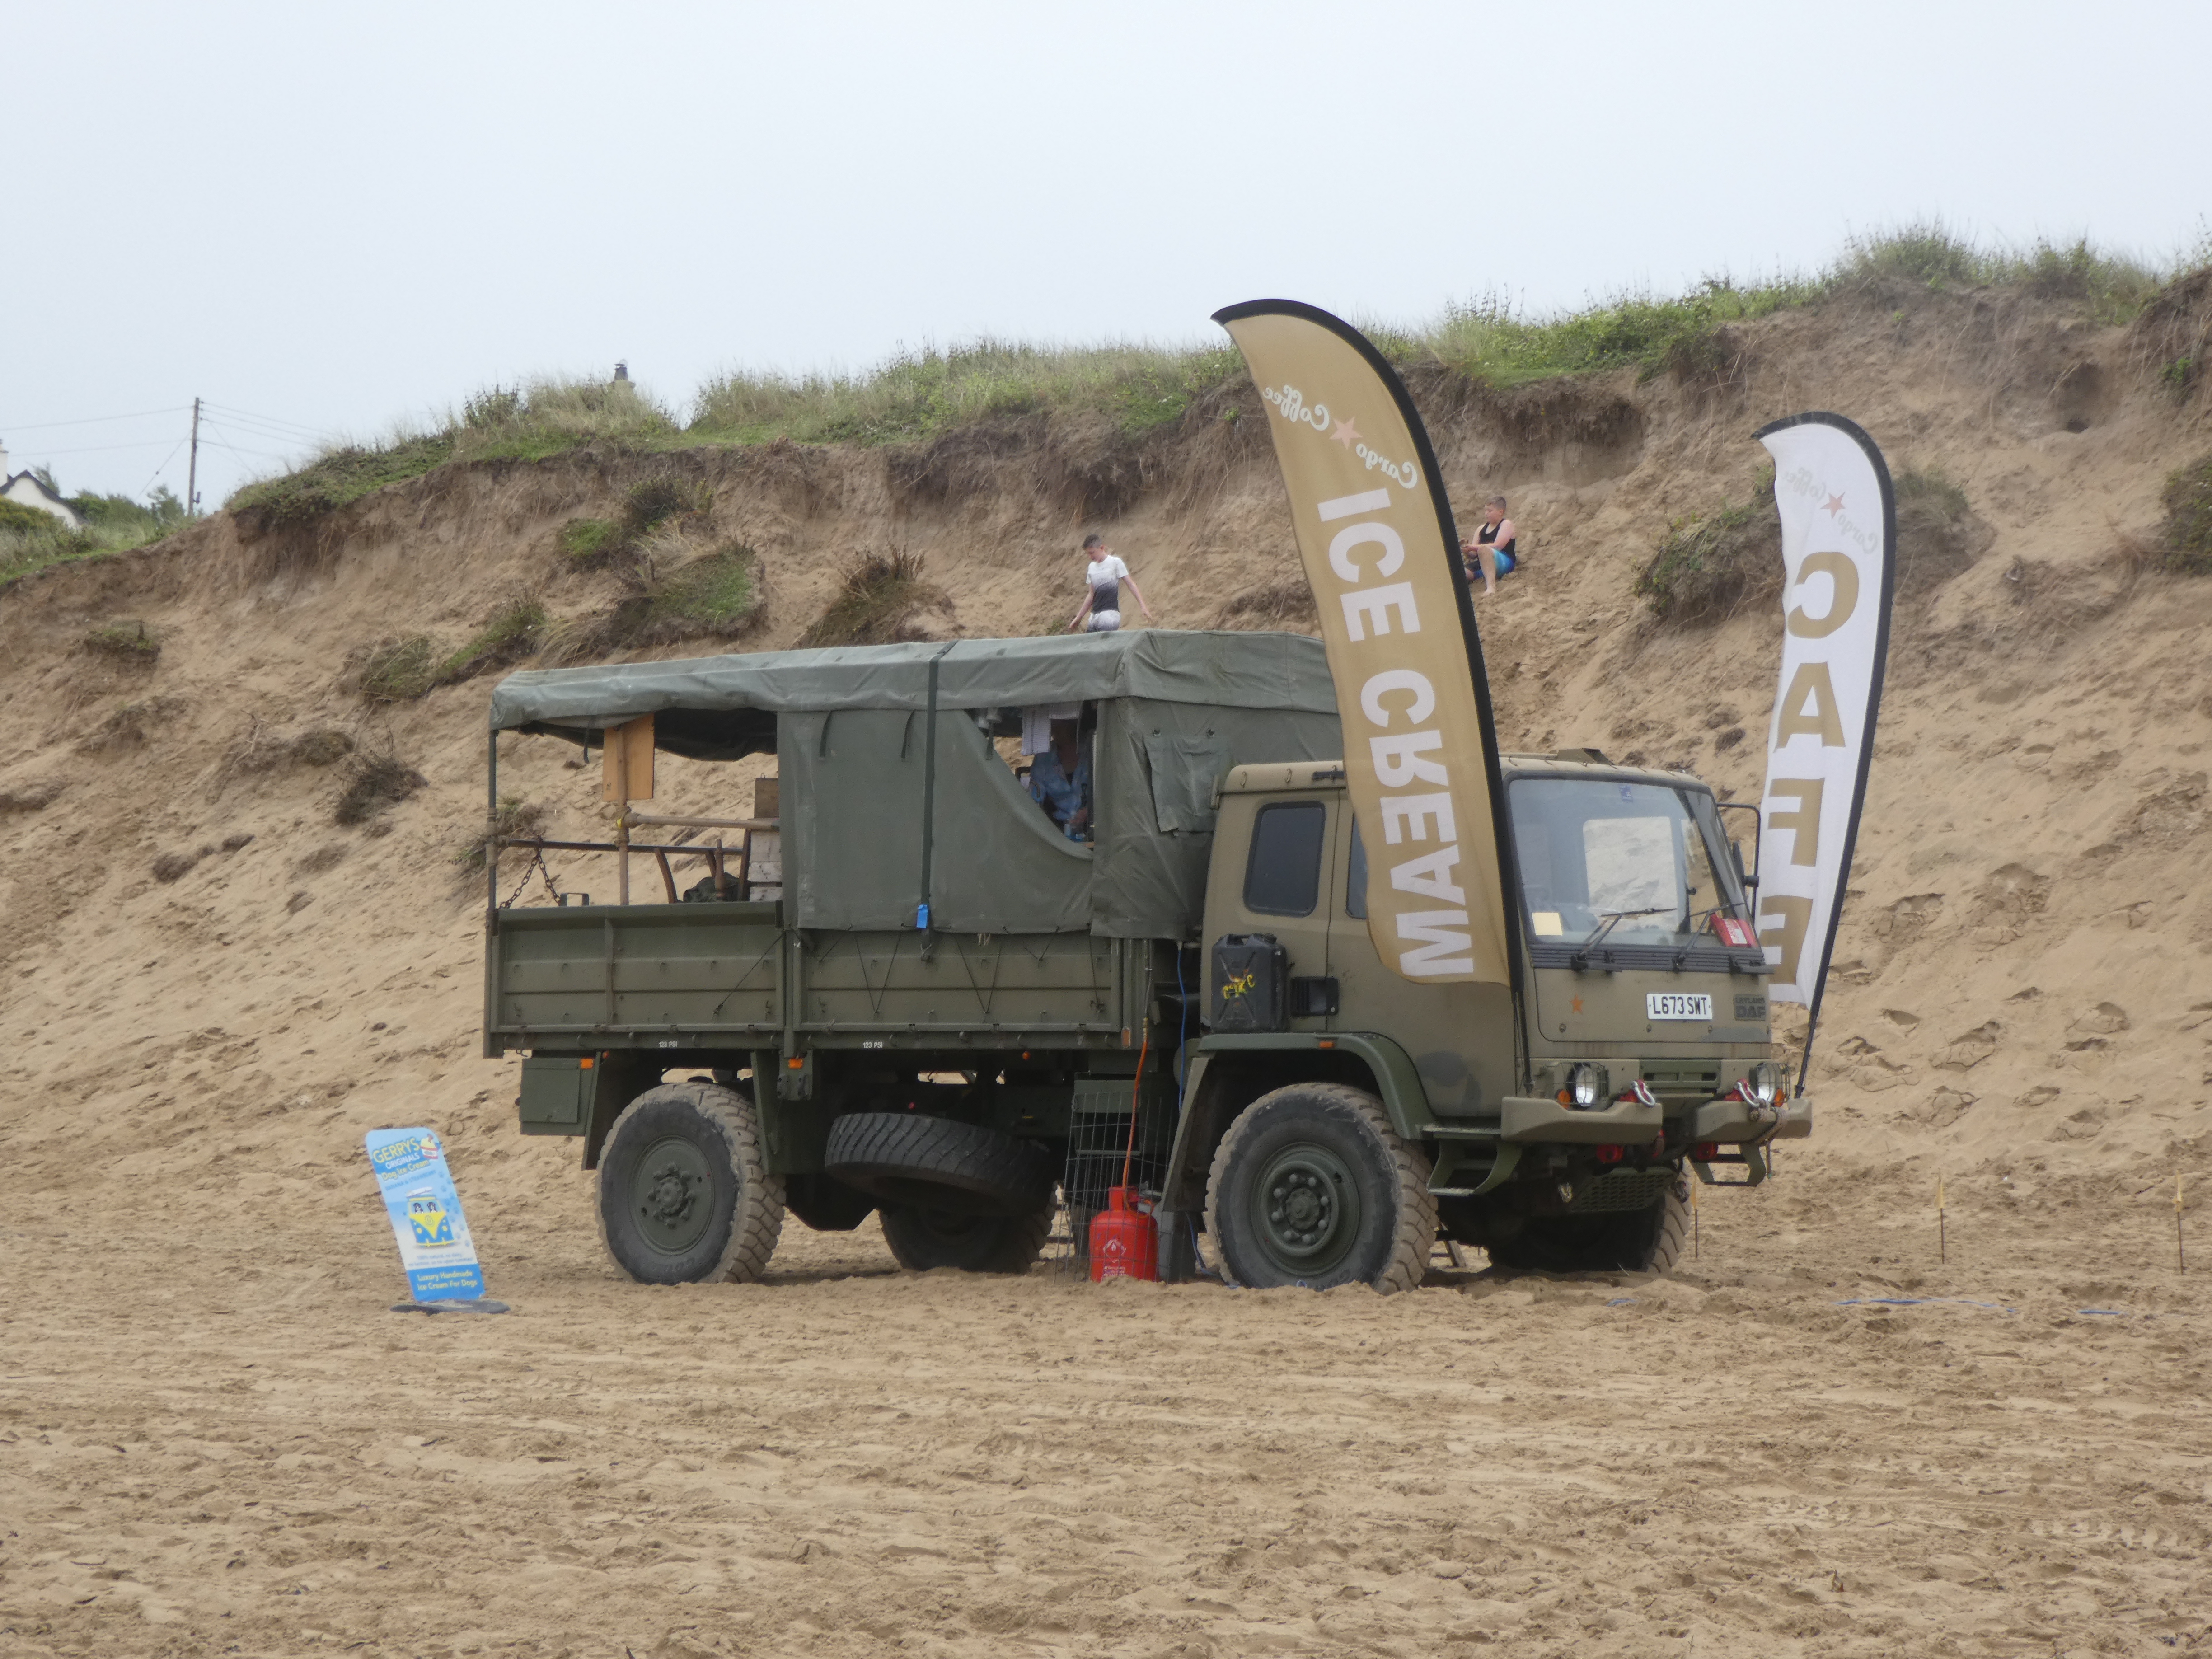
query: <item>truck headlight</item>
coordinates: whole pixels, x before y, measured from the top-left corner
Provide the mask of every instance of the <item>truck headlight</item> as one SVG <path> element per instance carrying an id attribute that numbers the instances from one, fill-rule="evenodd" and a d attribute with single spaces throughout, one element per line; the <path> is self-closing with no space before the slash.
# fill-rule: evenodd
<path id="1" fill-rule="evenodd" d="M 1574 1109 L 1590 1109 L 1599 1105 L 1606 1097 L 1607 1077 L 1603 1067 L 1588 1064 L 1577 1064 L 1570 1070 L 1567 1083 L 1568 1103 Z"/>
<path id="2" fill-rule="evenodd" d="M 1772 1062 L 1762 1062 L 1753 1066 L 1746 1079 L 1746 1092 L 1753 1103 L 1763 1107 L 1773 1106 L 1780 1086 L 1780 1069 Z"/>

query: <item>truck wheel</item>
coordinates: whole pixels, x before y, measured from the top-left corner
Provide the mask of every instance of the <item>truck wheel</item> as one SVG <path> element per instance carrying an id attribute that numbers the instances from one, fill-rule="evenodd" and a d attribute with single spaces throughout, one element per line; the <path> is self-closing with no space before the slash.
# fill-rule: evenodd
<path id="1" fill-rule="evenodd" d="M 1642 1209 L 1583 1217 L 1549 1216 L 1531 1218 L 1514 1239 L 1487 1247 L 1492 1263 L 1507 1268 L 1554 1273 L 1593 1272 L 1668 1272 L 1677 1265 L 1688 1243 L 1688 1175 L 1678 1172 L 1661 1199 Z"/>
<path id="2" fill-rule="evenodd" d="M 1273 1091 L 1247 1106 L 1224 1137 L 1212 1163 L 1206 1218 L 1229 1281 L 1256 1289 L 1295 1285 L 1317 1289 L 1361 1282 L 1387 1293 L 1419 1285 L 1426 1267 L 1438 1224 L 1427 1159 L 1397 1137 L 1376 1096 L 1340 1084 L 1301 1084 Z"/>
<path id="3" fill-rule="evenodd" d="M 633 1099 L 615 1121 L 601 1153 L 597 1212 L 603 1242 L 617 1267 L 639 1283 L 669 1284 L 715 1280 L 751 1281 L 759 1276 L 777 1246 L 785 1206 L 782 1179 L 764 1171 L 755 1109 L 750 1102 L 714 1083 L 694 1081 L 656 1085 Z"/>
<path id="4" fill-rule="evenodd" d="M 1049 1205 L 1059 1168 L 1042 1146 L 979 1126 L 918 1113 L 848 1113 L 834 1120 L 828 1138 L 823 1167 L 837 1179 L 874 1196 L 887 1210 L 894 1205 L 959 1214 L 1024 1218 Z"/>
<path id="5" fill-rule="evenodd" d="M 916 1272 L 950 1267 L 970 1272 L 1024 1274 L 1038 1256 L 1050 1232 L 1055 1209 L 1050 1205 L 1025 1214 L 1010 1217 L 953 1213 L 917 1206 L 888 1204 L 881 1208 L 881 1224 L 885 1239 L 900 1266 Z"/>

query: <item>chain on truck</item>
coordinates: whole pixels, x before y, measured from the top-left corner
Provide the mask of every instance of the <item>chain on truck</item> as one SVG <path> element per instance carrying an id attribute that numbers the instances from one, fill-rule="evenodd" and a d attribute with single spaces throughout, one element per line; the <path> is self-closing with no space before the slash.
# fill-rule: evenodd
<path id="1" fill-rule="evenodd" d="M 1507 871 L 1519 941 L 1512 984 L 1418 984 L 1385 968 L 1369 938 L 1367 843 L 1346 796 L 1335 698 L 1321 643 L 1300 635 L 1155 631 L 784 653 L 516 673 L 495 689 L 491 710 L 485 1053 L 522 1053 L 521 1131 L 580 1138 L 608 1252 L 629 1276 L 650 1284 L 757 1277 L 789 1214 L 814 1230 L 853 1230 L 873 1213 L 902 1265 L 1020 1273 L 1036 1261 L 1063 1208 L 1077 1240 L 1126 1167 L 1158 1215 L 1161 1278 L 1207 1269 L 1242 1285 L 1414 1285 L 1440 1238 L 1516 1267 L 1663 1269 L 1682 1248 L 1690 1174 L 1733 1185 L 1763 1180 L 1769 1143 L 1811 1130 L 1777 1062 L 1742 854 L 1709 787 L 1686 775 L 1616 765 L 1595 749 L 1504 757 Z M 498 758 L 515 733 L 556 738 L 597 752 L 618 817 L 611 842 L 498 838 Z M 656 753 L 712 763 L 775 756 L 757 799 L 686 818 L 648 811 Z M 1024 787 L 1021 756 L 1048 715 L 1074 719 L 1091 811 L 1079 839 L 1054 823 Z M 502 894 L 501 847 L 561 860 L 574 892 L 544 880 Z"/>

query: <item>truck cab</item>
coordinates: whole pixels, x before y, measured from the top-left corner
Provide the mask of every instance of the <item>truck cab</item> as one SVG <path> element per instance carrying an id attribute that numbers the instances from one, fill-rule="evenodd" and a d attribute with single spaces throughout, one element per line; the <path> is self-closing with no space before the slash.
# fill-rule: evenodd
<path id="1" fill-rule="evenodd" d="M 1171 1206 L 1209 1212 L 1215 1236 L 1241 1194 L 1202 1189 L 1194 1148 L 1218 1144 L 1253 1103 L 1298 1080 L 1330 1081 L 1376 1097 L 1392 1134 L 1429 1173 L 1425 1189 L 1442 1236 L 1510 1265 L 1563 1268 L 1663 1267 L 1679 1241 L 1686 1167 L 1741 1166 L 1746 1183 L 1764 1178 L 1764 1144 L 1810 1129 L 1804 1108 L 1792 1114 L 1771 1042 L 1765 952 L 1753 932 L 1742 854 L 1729 840 L 1711 789 L 1687 775 L 1620 766 L 1587 750 L 1503 757 L 1510 839 L 1500 859 L 1518 906 L 1511 923 L 1519 985 L 1419 984 L 1384 966 L 1367 929 L 1368 851 L 1337 763 L 1242 766 L 1224 779 L 1203 930 L 1212 948 L 1207 1033 L 1198 1040 L 1169 1198 Z M 1205 1182 L 1237 1187 L 1237 1170 L 1208 1162 Z"/>

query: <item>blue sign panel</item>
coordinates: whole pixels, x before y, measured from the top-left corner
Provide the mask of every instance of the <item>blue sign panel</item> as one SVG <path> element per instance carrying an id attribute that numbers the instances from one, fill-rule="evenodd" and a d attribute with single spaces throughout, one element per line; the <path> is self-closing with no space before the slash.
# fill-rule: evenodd
<path id="1" fill-rule="evenodd" d="M 374 1165 L 414 1297 L 418 1302 L 477 1298 L 484 1295 L 484 1281 L 442 1146 L 435 1132 L 427 1128 L 372 1130 L 366 1137 L 367 1150 Z"/>

